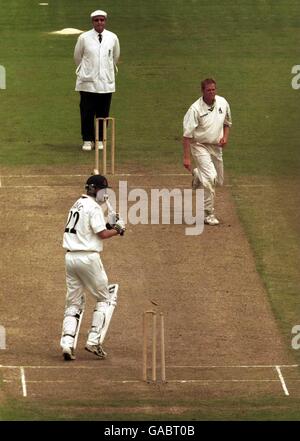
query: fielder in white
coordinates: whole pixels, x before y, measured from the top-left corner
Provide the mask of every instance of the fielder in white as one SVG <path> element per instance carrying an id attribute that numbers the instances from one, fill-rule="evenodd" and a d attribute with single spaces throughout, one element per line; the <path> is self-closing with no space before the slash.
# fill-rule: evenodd
<path id="1" fill-rule="evenodd" d="M 223 185 L 224 178 L 223 159 L 223 148 L 227 145 L 229 134 L 229 130 L 232 124 L 230 107 L 226 99 L 220 96 L 216 95 L 216 83 L 214 79 L 209 78 L 201 81 L 202 96 L 195 102 L 190 107 L 184 117 L 183 124 L 183 140 L 184 158 L 183 163 L 185 168 L 193 173 L 193 189 L 204 187 L 204 205 L 205 215 L 204 222 L 209 225 L 218 225 L 219 221 L 214 214 L 215 189 L 216 185 Z M 191 166 L 191 152 L 197 167 L 192 171 Z"/>
<path id="2" fill-rule="evenodd" d="M 95 175 L 88 178 L 85 188 L 86 192 L 73 205 L 69 211 L 63 239 L 63 247 L 66 251 L 65 259 L 67 292 L 61 339 L 60 343 L 65 360 L 74 360 L 77 341 L 85 304 L 85 288 L 92 294 L 96 302 L 91 325 L 88 335 L 85 349 L 100 358 L 105 358 L 107 354 L 103 350 L 102 345 L 116 304 L 118 288 L 117 284 L 110 285 L 99 254 L 103 249 L 103 240 L 118 235 L 123 235 L 125 231 L 124 221 L 114 214 L 114 219 L 110 219 L 110 214 L 106 223 L 101 206 L 106 201 L 108 184 L 107 179 L 100 175 Z"/>

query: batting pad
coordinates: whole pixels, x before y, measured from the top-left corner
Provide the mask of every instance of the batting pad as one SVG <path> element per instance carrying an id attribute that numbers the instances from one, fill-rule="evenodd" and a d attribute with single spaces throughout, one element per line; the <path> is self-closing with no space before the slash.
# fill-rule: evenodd
<path id="1" fill-rule="evenodd" d="M 117 295 L 119 287 L 119 285 L 117 284 L 109 284 L 108 288 L 110 295 L 110 299 L 107 303 L 108 306 L 105 312 L 105 319 L 103 328 L 101 332 L 100 340 L 100 344 L 102 344 L 105 338 L 107 331 L 109 327 L 110 323 L 115 307 L 117 303 Z"/>

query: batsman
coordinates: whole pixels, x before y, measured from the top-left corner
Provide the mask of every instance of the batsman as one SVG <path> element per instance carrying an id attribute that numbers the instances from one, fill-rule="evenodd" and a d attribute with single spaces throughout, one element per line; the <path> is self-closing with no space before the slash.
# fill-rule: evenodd
<path id="1" fill-rule="evenodd" d="M 106 223 L 102 207 L 108 199 L 107 194 L 108 183 L 106 177 L 101 175 L 92 175 L 86 182 L 85 188 L 86 192 L 70 207 L 63 237 L 63 247 L 66 251 L 65 260 L 67 293 L 62 330 L 62 334 L 60 343 L 64 360 L 75 360 L 75 350 L 85 306 L 85 289 L 94 297 L 95 303 L 91 325 L 87 338 L 85 349 L 101 359 L 106 358 L 107 354 L 103 349 L 102 345 L 112 317 L 117 302 L 118 284 L 108 284 L 108 279 L 100 257 L 103 247 L 103 240 L 119 235 L 123 236 L 125 229 L 124 221 L 114 212 L 110 211 L 111 207 L 108 202 L 108 217 Z"/>

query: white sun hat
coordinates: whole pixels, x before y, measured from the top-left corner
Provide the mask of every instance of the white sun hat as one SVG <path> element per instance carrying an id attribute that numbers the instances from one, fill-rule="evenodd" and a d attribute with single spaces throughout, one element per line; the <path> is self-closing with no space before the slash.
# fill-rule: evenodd
<path id="1" fill-rule="evenodd" d="M 107 13 L 105 11 L 101 10 L 97 10 L 93 12 L 92 12 L 90 16 L 92 18 L 96 16 L 105 16 L 103 17 L 107 18 Z"/>

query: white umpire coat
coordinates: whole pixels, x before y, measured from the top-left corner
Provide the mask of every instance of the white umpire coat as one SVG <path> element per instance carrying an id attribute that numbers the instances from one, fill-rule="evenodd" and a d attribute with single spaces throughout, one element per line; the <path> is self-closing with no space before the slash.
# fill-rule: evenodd
<path id="1" fill-rule="evenodd" d="M 118 37 L 113 33 L 105 29 L 102 31 L 102 40 L 100 45 L 98 33 L 93 29 L 80 35 L 75 46 L 74 55 L 74 60 L 77 67 L 76 72 L 77 77 L 75 90 L 96 93 L 110 93 L 115 92 L 115 70 L 117 71 L 116 65 L 120 55 L 120 47 Z"/>

